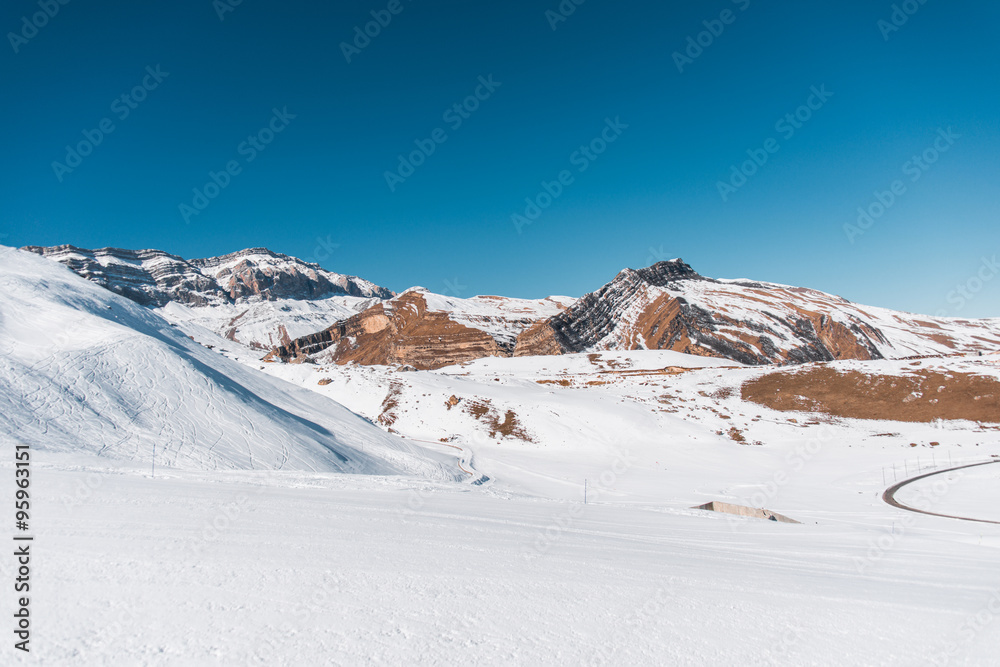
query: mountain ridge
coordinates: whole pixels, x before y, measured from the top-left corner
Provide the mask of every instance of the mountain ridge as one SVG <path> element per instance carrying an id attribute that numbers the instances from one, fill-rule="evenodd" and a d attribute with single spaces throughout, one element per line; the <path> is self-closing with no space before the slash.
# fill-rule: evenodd
<path id="1" fill-rule="evenodd" d="M 55 246 L 24 246 L 23 250 L 63 263 L 80 275 L 143 305 L 161 307 L 171 302 L 194 306 L 219 305 L 225 303 L 242 303 L 255 297 L 261 300 L 291 299 L 313 300 L 329 296 L 349 296 L 386 299 L 394 295 L 392 291 L 360 278 L 328 271 L 317 265 L 261 247 L 249 248 L 216 257 L 188 259 L 156 249 L 131 250 L 111 247 L 90 250 L 67 244 Z"/>
<path id="2" fill-rule="evenodd" d="M 472 321 L 456 315 L 460 306 L 435 304 L 434 295 L 416 289 L 342 321 L 325 330 L 278 347 L 268 358 L 300 362 L 312 358 L 339 363 L 401 364 L 429 370 L 486 356 L 539 356 L 641 349 L 670 350 L 702 356 L 725 358 L 747 365 L 778 365 L 851 359 L 866 360 L 988 351 L 1000 347 L 1000 320 L 945 320 L 854 304 L 840 297 L 810 289 L 748 280 L 721 280 L 702 276 L 680 258 L 638 269 L 624 269 L 604 286 L 530 322 L 521 319 L 518 330 L 508 330 L 505 340 Z M 400 304 L 391 313 L 385 310 L 396 302 Z"/>
<path id="3" fill-rule="evenodd" d="M 702 356 L 724 358 L 748 365 L 778 365 L 849 359 L 867 360 L 989 351 L 1000 347 L 1000 318 L 971 320 L 925 316 L 855 304 L 843 298 L 812 289 L 744 279 L 726 280 L 703 276 L 680 258 L 618 272 L 611 281 L 579 298 L 514 299 L 500 296 L 450 297 L 415 286 L 398 295 L 356 277 L 342 276 L 265 248 L 251 248 L 212 258 L 185 260 L 161 251 L 84 250 L 69 246 L 27 249 L 61 262 L 83 276 L 123 293 L 137 290 L 150 306 L 165 305 L 178 319 L 200 320 L 218 334 L 266 352 L 265 360 L 304 361 L 315 358 L 331 362 L 408 366 L 427 370 L 490 356 L 509 357 L 643 349 L 670 350 Z M 149 277 L 135 286 L 136 275 Z M 148 289 L 150 279 L 159 291 Z"/>

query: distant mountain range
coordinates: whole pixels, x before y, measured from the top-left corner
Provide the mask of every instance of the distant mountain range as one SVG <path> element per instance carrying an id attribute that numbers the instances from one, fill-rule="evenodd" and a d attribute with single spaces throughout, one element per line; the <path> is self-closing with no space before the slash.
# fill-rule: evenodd
<path id="1" fill-rule="evenodd" d="M 332 273 L 298 259 L 258 248 L 214 258 L 187 260 L 155 250 L 85 250 L 69 246 L 24 248 L 67 265 L 82 276 L 145 305 L 168 309 L 173 316 L 200 322 L 221 335 L 267 352 L 266 360 L 408 365 L 420 369 L 431 369 L 488 356 L 532 356 L 615 350 L 658 349 L 726 359 L 749 365 L 790 364 L 839 359 L 878 359 L 1000 350 L 1000 319 L 937 318 L 857 305 L 839 297 L 805 288 L 742 280 L 704 278 L 679 258 L 637 270 L 625 269 L 604 286 L 578 299 L 558 296 L 533 301 L 488 295 L 459 300 L 415 287 L 399 295 L 359 278 Z"/>
<path id="2" fill-rule="evenodd" d="M 129 250 L 114 248 L 90 250 L 67 245 L 50 247 L 27 246 L 23 249 L 63 263 L 80 275 L 143 305 L 163 306 L 170 302 L 199 306 L 246 302 L 250 300 L 277 300 L 281 299 L 312 300 L 333 296 L 373 297 L 384 299 L 394 296 L 393 292 L 356 277 L 329 272 L 316 265 L 262 248 L 252 248 L 217 257 L 186 260 L 159 250 Z"/>
<path id="3" fill-rule="evenodd" d="M 296 337 L 316 331 L 394 295 L 392 291 L 360 278 L 329 272 L 314 264 L 262 248 L 253 248 L 217 257 L 189 260 L 158 250 L 130 250 L 111 248 L 93 250 L 62 245 L 51 247 L 28 246 L 23 249 L 62 263 L 80 275 L 114 292 L 146 306 L 167 309 L 171 317 L 193 321 L 221 335 L 254 348 L 268 350 Z"/>

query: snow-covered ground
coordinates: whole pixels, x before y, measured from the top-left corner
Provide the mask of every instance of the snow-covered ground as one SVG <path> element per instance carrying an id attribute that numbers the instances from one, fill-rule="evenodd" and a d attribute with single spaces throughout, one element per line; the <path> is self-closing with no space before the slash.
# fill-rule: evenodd
<path id="1" fill-rule="evenodd" d="M 217 304 L 209 306 L 192 307 L 172 302 L 162 308 L 161 314 L 172 321 L 186 321 L 198 324 L 218 334 L 248 346 L 269 350 L 285 343 L 287 339 L 293 339 L 315 333 L 328 327 L 334 322 L 348 318 L 380 301 L 376 298 L 345 296 L 335 296 L 316 300 L 280 299 L 271 301 L 263 300 L 248 300 L 235 304 Z"/>
<path id="2" fill-rule="evenodd" d="M 875 499 L 877 485 L 849 474 L 842 484 L 856 486 L 857 501 L 844 508 L 828 505 L 829 492 L 797 511 L 802 526 L 740 519 L 669 507 L 680 499 L 664 488 L 665 504 L 636 506 L 609 494 L 587 504 L 520 496 L 465 485 L 421 483 L 389 478 L 297 473 L 168 473 L 151 480 L 144 471 L 71 465 L 61 458 L 43 456 L 34 464 L 38 503 L 33 597 L 34 633 L 32 657 L 13 652 L 13 664 L 118 665 L 151 664 L 491 664 L 733 664 L 916 665 L 953 653 L 952 664 L 994 664 L 1000 624 L 993 622 L 1000 596 L 996 562 L 1000 536 L 996 530 L 917 515 L 910 523 Z"/>
<path id="3" fill-rule="evenodd" d="M 740 399 L 740 384 L 770 370 L 670 352 L 641 351 L 479 361 L 432 372 L 401 372 L 394 368 L 261 363 L 254 352 L 180 316 L 174 325 L 57 267 L 7 250 L 0 260 L 0 432 L 9 455 L 0 460 L 0 495 L 13 497 L 13 442 L 31 442 L 33 449 L 32 654 L 2 647 L 3 663 L 71 665 L 200 664 L 608 664 L 801 664 L 834 665 L 993 664 L 1000 633 L 1000 526 L 911 513 L 886 505 L 881 494 L 893 481 L 1000 455 L 1000 432 L 991 424 L 864 421 L 771 410 Z M 898 498 L 940 513 L 995 517 L 998 464 L 935 476 L 903 488 Z M 789 525 L 690 509 L 711 500 L 769 508 L 802 523 Z M 921 360 L 921 366 L 1000 375 L 995 358 Z M 914 361 L 838 363 L 885 374 L 912 373 Z M 226 447 L 207 455 L 201 431 L 219 433 Z M 154 441 L 167 452 L 152 478 L 148 463 Z M 13 559 L 0 557 L 0 577 L 11 582 Z M 0 596 L 0 613 L 13 614 L 14 595 Z M 296 465 L 272 463 L 282 446 Z M 173 417 L 196 426 L 187 437 Z"/>

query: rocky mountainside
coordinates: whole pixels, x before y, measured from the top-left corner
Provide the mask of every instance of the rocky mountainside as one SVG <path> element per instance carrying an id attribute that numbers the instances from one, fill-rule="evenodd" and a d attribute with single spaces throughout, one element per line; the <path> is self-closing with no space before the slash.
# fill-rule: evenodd
<path id="1" fill-rule="evenodd" d="M 841 359 L 873 359 L 992 350 L 1000 346 L 1000 320 L 965 320 L 925 317 L 873 307 L 859 306 L 841 298 L 810 289 L 750 281 L 717 280 L 701 276 L 679 258 L 638 270 L 626 269 L 598 291 L 586 295 L 566 311 L 537 324 L 519 336 L 514 356 L 609 350 L 657 349 L 726 358 L 752 365 L 795 363 Z"/>
<path id="2" fill-rule="evenodd" d="M 82 249 L 70 246 L 24 248 L 66 265 L 80 275 L 141 304 L 161 309 L 169 319 L 193 322 L 231 340 L 268 352 L 269 359 L 302 360 L 317 356 L 340 363 L 400 364 L 428 370 L 488 356 L 527 356 L 638 349 L 670 350 L 757 365 L 798 363 L 844 359 L 873 359 L 990 351 L 1000 349 L 1000 319 L 978 320 L 926 317 L 856 304 L 815 290 L 761 282 L 706 278 L 679 259 L 636 270 L 626 269 L 601 288 L 578 299 L 555 297 L 535 301 L 491 296 L 457 299 L 414 288 L 399 296 L 360 278 L 337 274 L 292 257 L 257 248 L 212 258 L 187 260 L 158 250 Z"/>
<path id="3" fill-rule="evenodd" d="M 395 298 L 375 305 L 320 332 L 291 341 L 270 354 L 269 359 L 302 360 L 317 355 L 319 359 L 345 363 L 409 365 L 421 369 L 437 368 L 488 356 L 512 357 L 520 332 L 561 312 L 572 303 L 574 299 L 555 297 L 534 301 L 491 296 L 478 296 L 466 300 L 433 294 L 421 288 L 414 288 Z"/>
<path id="4" fill-rule="evenodd" d="M 229 339 L 257 349 L 269 350 L 289 342 L 294 338 L 315 332 L 393 296 L 391 291 L 360 278 L 329 272 L 316 265 L 262 248 L 254 248 L 217 257 L 187 260 L 158 250 L 128 250 L 113 248 L 90 250 L 63 245 L 52 247 L 29 246 L 24 249 L 64 264 L 80 275 L 114 292 L 146 306 L 161 309 L 168 319 L 193 322 Z"/>
<path id="5" fill-rule="evenodd" d="M 130 250 L 111 248 L 92 250 L 63 245 L 50 247 L 27 246 L 23 249 L 62 263 L 84 277 L 143 305 L 161 307 L 169 303 L 199 306 L 245 303 L 249 301 L 312 300 L 335 296 L 347 296 L 385 299 L 394 295 L 391 291 L 359 278 L 333 273 L 299 259 L 261 248 L 253 248 L 217 257 L 187 260 L 159 250 Z"/>
<path id="6" fill-rule="evenodd" d="M 839 297 L 808 289 L 751 281 L 720 280 L 703 277 L 680 259 L 637 270 L 625 269 L 607 285 L 575 301 L 561 298 L 529 303 L 489 296 L 465 300 L 449 299 L 418 289 L 374 306 L 323 331 L 291 341 L 275 350 L 269 357 L 299 361 L 315 355 L 340 363 L 407 364 L 419 368 L 435 368 L 487 356 L 526 356 L 621 350 L 654 349 L 729 359 L 748 365 L 784 364 L 841 359 L 875 359 L 997 350 L 1000 346 L 1000 319 L 976 320 L 925 317 L 873 307 L 859 306 Z M 511 317 L 513 303 L 522 304 L 518 316 Z"/>

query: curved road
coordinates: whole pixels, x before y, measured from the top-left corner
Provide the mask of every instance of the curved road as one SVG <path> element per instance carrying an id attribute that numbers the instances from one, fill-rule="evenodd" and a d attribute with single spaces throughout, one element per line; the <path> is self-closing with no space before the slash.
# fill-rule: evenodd
<path id="1" fill-rule="evenodd" d="M 889 505 L 905 510 L 928 515 L 982 523 L 996 524 L 1000 525 L 1000 521 L 963 517 L 932 512 L 911 507 L 903 504 L 894 499 L 895 493 L 899 491 L 902 487 L 919 480 L 936 475 L 957 470 L 991 464 L 1000 463 L 1000 460 L 993 460 L 984 462 L 964 465 L 936 471 L 917 476 L 890 486 L 883 494 L 882 499 Z"/>

